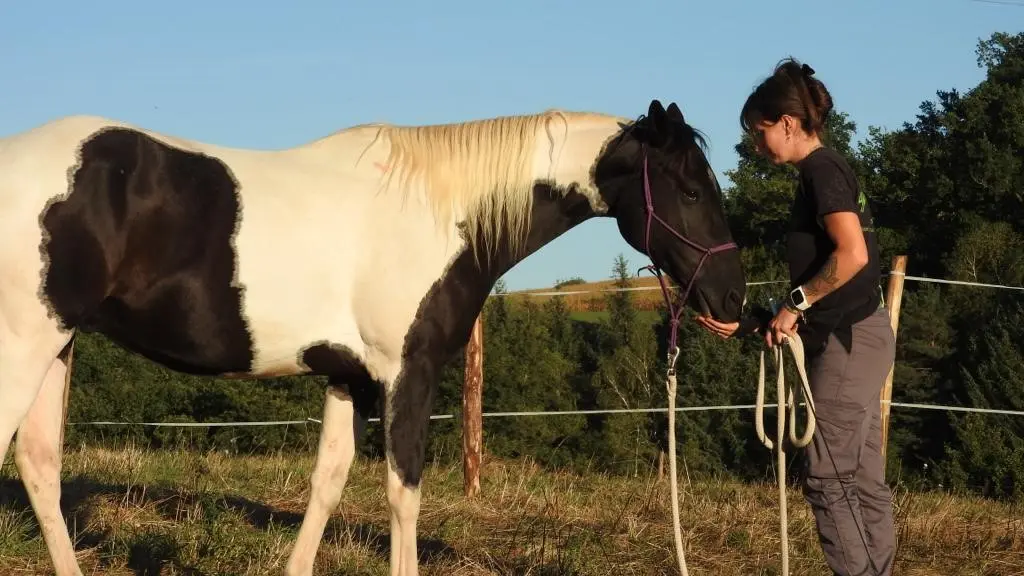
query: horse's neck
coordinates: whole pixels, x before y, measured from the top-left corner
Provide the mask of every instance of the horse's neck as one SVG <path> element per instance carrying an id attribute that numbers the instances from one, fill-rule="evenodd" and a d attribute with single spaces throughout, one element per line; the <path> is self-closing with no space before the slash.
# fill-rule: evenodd
<path id="1" fill-rule="evenodd" d="M 623 119 L 595 114 L 564 114 L 553 113 L 535 135 L 532 168 L 534 186 L 528 226 L 524 236 L 513 242 L 509 229 L 488 240 L 478 235 L 476 259 L 480 261 L 484 281 L 497 278 L 516 264 L 578 224 L 594 216 L 604 215 L 608 208 L 592 180 L 593 165 L 605 146 L 621 129 Z M 302 151 L 307 154 L 324 154 L 325 159 L 343 159 L 344 168 L 365 173 L 370 178 L 383 175 L 388 159 L 387 139 L 380 134 L 380 126 L 366 125 L 349 128 L 304 146 Z M 455 214 L 456 220 L 463 214 Z"/>
<path id="2" fill-rule="evenodd" d="M 533 166 L 534 188 L 526 237 L 517 243 L 511 242 L 507 231 L 492 244 L 497 254 L 489 260 L 491 266 L 485 266 L 483 272 L 496 280 L 503 273 L 569 230 L 592 217 L 605 215 L 609 209 L 593 181 L 593 171 L 596 160 L 606 145 L 621 129 L 621 119 L 598 115 L 556 114 L 536 136 Z"/>
<path id="3" fill-rule="evenodd" d="M 599 115 L 574 115 L 566 122 L 551 122 L 546 128 L 546 134 L 538 136 L 538 152 L 547 155 L 541 161 L 548 173 L 537 173 L 538 178 L 551 181 L 561 189 L 575 189 L 587 198 L 595 214 L 602 215 L 607 211 L 608 207 L 593 182 L 593 171 L 597 159 L 611 140 L 620 133 L 623 119 Z"/>
<path id="4" fill-rule="evenodd" d="M 538 184 L 534 190 L 534 199 L 530 224 L 525 242 L 521 242 L 519 250 L 515 251 L 508 249 L 508 243 L 503 236 L 498 238 L 498 248 L 493 254 L 479 254 L 480 267 L 478 271 L 489 288 L 493 286 L 504 273 L 563 234 L 586 220 L 601 215 L 595 212 L 588 197 L 575 190 L 567 191 L 559 191 L 546 184 Z"/>

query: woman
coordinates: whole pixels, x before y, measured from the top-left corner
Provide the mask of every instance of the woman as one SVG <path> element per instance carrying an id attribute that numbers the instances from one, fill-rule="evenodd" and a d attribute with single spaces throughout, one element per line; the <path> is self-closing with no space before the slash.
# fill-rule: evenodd
<path id="1" fill-rule="evenodd" d="M 821 135 L 833 102 L 828 91 L 810 67 L 791 59 L 783 61 L 749 96 L 741 112 L 741 127 L 752 136 L 758 151 L 774 163 L 795 165 L 799 174 L 792 206 L 786 253 L 792 289 L 763 332 L 769 346 L 797 332 L 805 344 L 807 373 L 815 403 L 816 431 L 807 453 L 803 492 L 814 513 L 820 542 L 828 564 L 835 575 L 891 575 L 895 546 L 891 493 L 885 481 L 881 450 L 880 391 L 895 356 L 895 338 L 881 298 L 879 255 L 866 195 L 860 192 L 857 177 L 842 155 L 822 144 Z M 722 338 L 735 337 L 758 329 L 756 321 L 726 324 L 701 315 L 696 321 Z"/>

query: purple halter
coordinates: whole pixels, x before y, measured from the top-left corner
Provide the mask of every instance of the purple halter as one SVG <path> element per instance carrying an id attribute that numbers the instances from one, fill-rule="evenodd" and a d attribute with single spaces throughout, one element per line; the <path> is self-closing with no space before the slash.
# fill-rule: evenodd
<path id="1" fill-rule="evenodd" d="M 656 220 L 669 232 L 678 239 L 702 253 L 700 260 L 686 287 L 685 291 L 677 306 L 672 302 L 664 279 L 658 267 L 654 264 L 653 259 L 651 264 L 642 268 L 651 271 L 658 279 L 670 316 L 671 332 L 668 352 L 670 359 L 669 373 L 674 372 L 674 359 L 678 353 L 677 342 L 677 334 L 681 316 L 685 308 L 685 304 L 697 276 L 709 256 L 726 250 L 738 248 L 735 242 L 730 242 L 710 248 L 706 248 L 687 238 L 673 228 L 655 213 L 649 180 L 647 151 L 645 146 L 643 154 L 643 177 L 646 212 L 645 251 L 650 259 L 650 236 L 652 220 Z"/>

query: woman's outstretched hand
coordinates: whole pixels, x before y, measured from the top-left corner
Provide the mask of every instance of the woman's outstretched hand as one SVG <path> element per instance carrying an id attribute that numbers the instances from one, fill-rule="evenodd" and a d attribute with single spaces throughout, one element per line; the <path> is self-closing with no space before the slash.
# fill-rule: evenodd
<path id="1" fill-rule="evenodd" d="M 739 322 L 723 323 L 709 316 L 701 315 L 697 315 L 696 320 L 699 324 L 712 333 L 724 339 L 728 339 L 735 333 L 739 326 Z"/>
<path id="2" fill-rule="evenodd" d="M 695 317 L 695 321 L 709 332 L 724 339 L 743 337 L 748 334 L 758 333 L 764 338 L 770 347 L 773 340 L 777 343 L 782 335 L 792 335 L 795 331 L 795 325 L 799 317 L 790 311 L 784 309 L 774 316 L 770 310 L 756 305 L 751 308 L 748 315 L 737 322 L 725 323 L 703 314 L 699 314 Z"/>

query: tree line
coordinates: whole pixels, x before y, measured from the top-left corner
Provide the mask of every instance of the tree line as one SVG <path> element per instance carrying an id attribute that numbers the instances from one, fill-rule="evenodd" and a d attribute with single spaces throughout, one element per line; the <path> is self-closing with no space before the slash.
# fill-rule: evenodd
<path id="1" fill-rule="evenodd" d="M 908 255 L 908 274 L 1016 286 L 1024 286 L 1024 34 L 997 33 L 977 44 L 977 61 L 986 78 L 967 92 L 939 89 L 934 100 L 923 102 L 916 117 L 893 131 L 873 127 L 855 144 L 856 122 L 837 109 L 828 120 L 827 142 L 849 158 L 873 207 L 884 263 L 899 253 Z M 665 407 L 666 312 L 639 310 L 631 292 L 608 293 L 603 313 L 580 316 L 560 296 L 544 300 L 503 296 L 491 298 L 484 309 L 484 411 L 539 411 Z M 911 282 L 905 283 L 892 401 L 1024 410 L 1024 295 L 1016 291 Z M 76 422 L 99 420 L 165 422 L 246 421 L 319 418 L 325 381 L 317 378 L 221 380 L 181 375 L 121 351 L 100 336 L 82 335 L 77 342 L 68 420 Z M 935 487 L 1015 500 L 1024 496 L 1024 417 L 892 408 L 887 474 L 914 487 Z M 649 474 L 666 448 L 666 416 L 662 413 L 487 418 L 484 422 L 484 449 L 488 457 L 532 457 L 545 466 L 623 474 Z M 794 182 L 792 168 L 774 166 L 756 156 L 746 136 L 735 146 L 741 160 L 728 175 L 733 184 L 725 191 L 727 213 L 751 280 L 785 279 L 783 247 Z M 722 342 L 688 321 L 680 328 L 679 407 L 753 403 L 761 343 L 755 338 Z M 725 475 L 747 479 L 772 479 L 772 455 L 756 440 L 752 410 L 685 412 L 678 419 L 679 454 L 691 477 Z M 67 443 L 143 443 L 153 448 L 180 447 L 241 452 L 315 449 L 318 425 L 269 427 L 180 428 L 72 426 L 66 432 Z M 427 458 L 449 462 L 461 456 L 460 419 L 433 421 Z M 445 368 L 434 412 L 460 414 L 464 363 L 460 354 Z M 380 457 L 384 433 L 372 423 L 360 452 L 367 457 Z M 630 286 L 632 267 L 620 254 L 611 267 L 618 286 Z M 750 300 L 764 304 L 781 286 L 751 287 Z"/>

